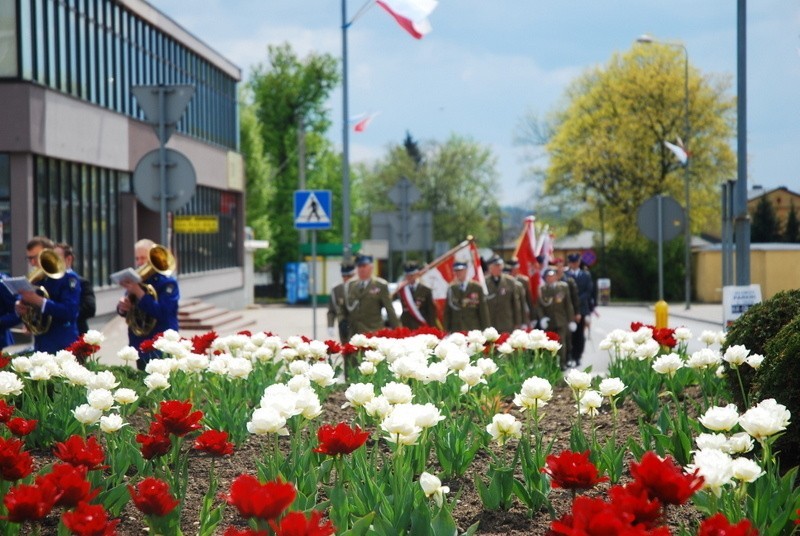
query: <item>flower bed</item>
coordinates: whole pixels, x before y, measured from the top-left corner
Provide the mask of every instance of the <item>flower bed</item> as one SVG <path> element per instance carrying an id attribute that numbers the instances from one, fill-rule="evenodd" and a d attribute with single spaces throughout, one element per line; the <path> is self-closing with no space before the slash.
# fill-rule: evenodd
<path id="1" fill-rule="evenodd" d="M 639 325 L 613 332 L 602 344 L 611 354 L 608 379 L 573 370 L 563 376 L 557 364 L 557 338 L 538 330 L 499 335 L 492 330 L 447 336 L 437 333 L 382 332 L 373 337 L 357 336 L 346 346 L 295 337 L 284 341 L 264 333 L 217 337 L 212 333 L 188 341 L 172 331 L 148 343 L 170 357 L 149 363 L 145 377 L 127 369 L 105 370 L 91 360 L 102 335 L 91 332 L 82 343 L 84 366 L 71 351 L 9 359 L 0 370 L 0 419 L 4 423 L 0 451 L 0 472 L 6 519 L 0 520 L 2 534 L 139 534 L 145 525 L 155 534 L 325 534 L 336 533 L 485 534 L 584 534 L 587 527 L 608 526 L 609 533 L 748 533 L 753 526 L 765 534 L 791 534 L 800 504 L 795 468 L 779 468 L 770 447 L 791 416 L 780 403 L 765 401 L 741 413 L 731 404 L 717 368 L 760 365 L 759 357 L 735 346 L 719 354 L 720 334 L 702 333 L 708 348 L 686 356 L 687 330 L 658 331 Z M 347 383 L 341 382 L 341 364 L 347 362 Z M 123 348 L 119 355 L 135 359 L 135 351 Z"/>

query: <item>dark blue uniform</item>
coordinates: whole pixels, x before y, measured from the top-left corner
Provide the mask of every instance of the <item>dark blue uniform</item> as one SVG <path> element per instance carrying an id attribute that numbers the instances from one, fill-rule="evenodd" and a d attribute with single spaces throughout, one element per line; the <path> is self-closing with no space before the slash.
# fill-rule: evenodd
<path id="1" fill-rule="evenodd" d="M 51 317 L 51 325 L 47 332 L 36 336 L 34 342 L 34 350 L 51 353 L 55 353 L 66 348 L 78 339 L 77 319 L 79 310 L 81 287 L 78 277 L 72 272 L 68 271 L 61 279 L 45 278 L 41 284 L 48 293 L 48 297 L 42 312 L 44 320 Z"/>
<path id="2" fill-rule="evenodd" d="M 160 357 L 160 352 L 143 353 L 139 348 L 141 343 L 169 329 L 178 331 L 178 305 L 180 297 L 177 281 L 173 278 L 159 274 L 155 274 L 142 283 L 152 285 L 158 295 L 157 299 L 146 293 L 138 302 L 137 307 L 150 317 L 157 319 L 155 326 L 149 333 L 142 336 L 137 336 L 129 328 L 128 332 L 130 345 L 139 351 L 140 358 L 137 364 L 139 368 L 143 368 L 150 359 Z"/>
<path id="3" fill-rule="evenodd" d="M 10 329 L 21 322 L 15 311 L 15 306 L 16 296 L 12 295 L 10 291 L 4 285 L 0 284 L 0 349 L 13 345 L 13 338 Z M 0 279 L 5 276 L 0 275 Z"/>

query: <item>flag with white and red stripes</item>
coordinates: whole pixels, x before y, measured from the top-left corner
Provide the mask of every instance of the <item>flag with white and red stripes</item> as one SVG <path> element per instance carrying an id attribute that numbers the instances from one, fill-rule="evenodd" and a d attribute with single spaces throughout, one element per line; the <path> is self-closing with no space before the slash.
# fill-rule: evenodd
<path id="1" fill-rule="evenodd" d="M 394 17 L 398 24 L 416 39 L 420 39 L 432 30 L 428 17 L 438 4 L 437 0 L 376 0 L 377 4 Z"/>

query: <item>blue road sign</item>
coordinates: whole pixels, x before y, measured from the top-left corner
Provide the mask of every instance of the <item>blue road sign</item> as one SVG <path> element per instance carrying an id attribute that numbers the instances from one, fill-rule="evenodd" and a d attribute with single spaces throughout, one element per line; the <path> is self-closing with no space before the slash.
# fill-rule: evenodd
<path id="1" fill-rule="evenodd" d="M 294 192 L 294 225 L 295 229 L 316 230 L 330 229 L 332 226 L 331 214 L 332 215 L 331 191 L 327 190 L 298 190 Z"/>

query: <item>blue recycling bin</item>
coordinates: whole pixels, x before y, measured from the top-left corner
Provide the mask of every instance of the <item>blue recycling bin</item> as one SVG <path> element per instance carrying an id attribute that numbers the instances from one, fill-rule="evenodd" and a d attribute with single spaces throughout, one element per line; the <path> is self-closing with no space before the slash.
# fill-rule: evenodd
<path id="1" fill-rule="evenodd" d="M 308 263 L 300 262 L 290 262 L 285 264 L 285 279 L 287 303 L 295 304 L 309 301 L 309 270 Z"/>

